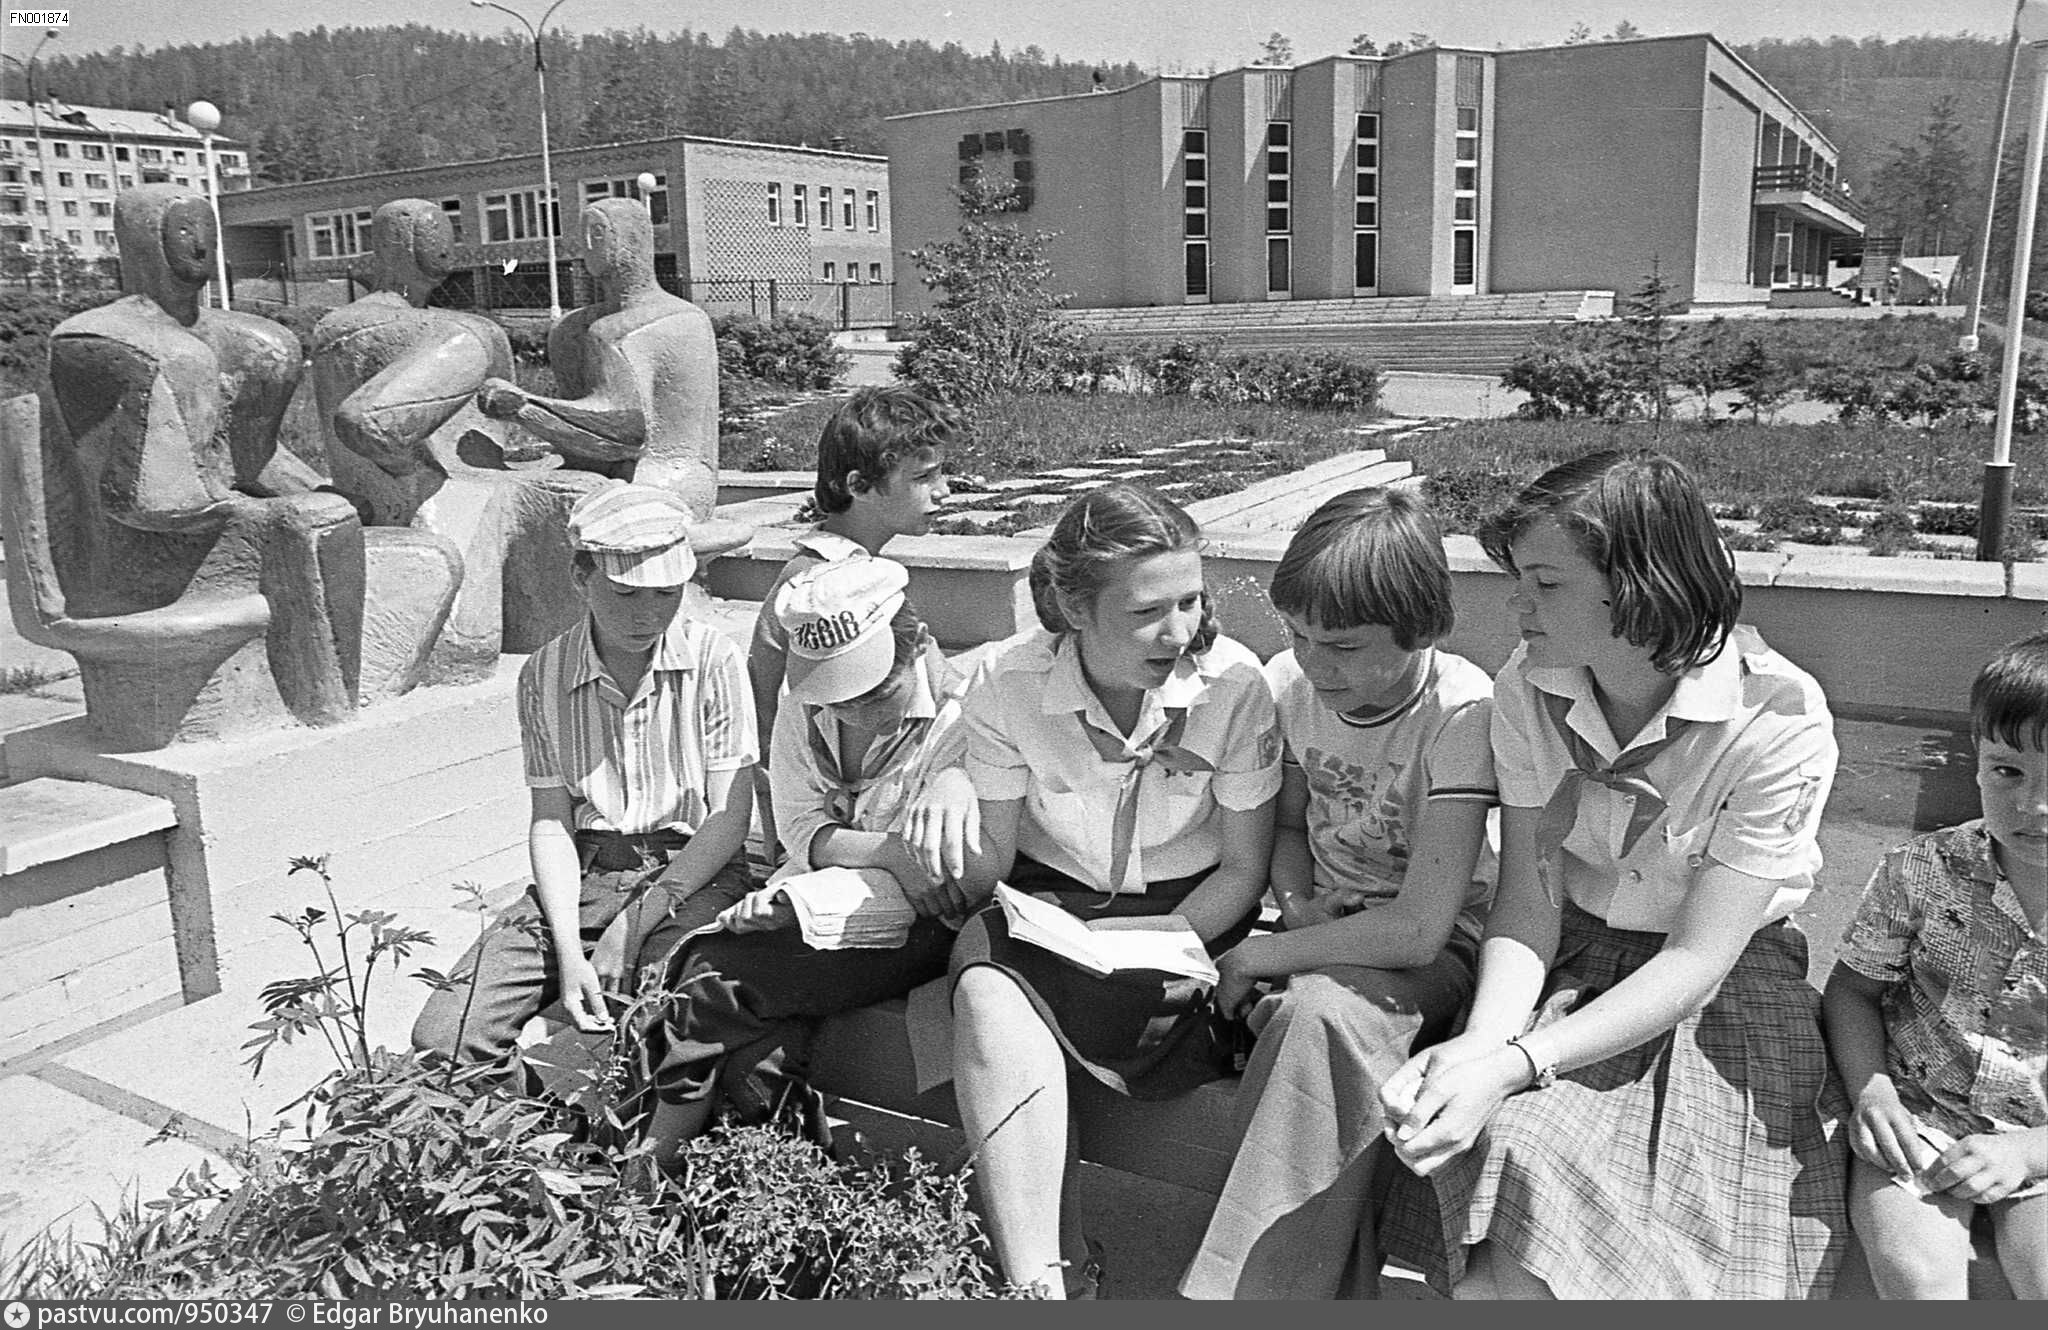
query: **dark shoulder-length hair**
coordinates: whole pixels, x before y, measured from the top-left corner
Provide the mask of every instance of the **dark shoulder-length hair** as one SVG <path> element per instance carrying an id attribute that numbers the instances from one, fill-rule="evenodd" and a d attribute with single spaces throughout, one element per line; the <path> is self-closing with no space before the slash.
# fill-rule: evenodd
<path id="1" fill-rule="evenodd" d="M 1511 545 L 1533 524 L 1546 516 L 1557 521 L 1583 556 L 1609 578 L 1612 588 L 1612 630 L 1634 646 L 1649 648 L 1655 669 L 1676 674 L 1716 659 L 1739 617 L 1743 595 L 1733 558 L 1693 478 L 1678 462 L 1656 453 L 1605 451 L 1583 456 L 1552 468 L 1520 491 L 1507 507 L 1484 523 L 1479 538 L 1490 559 L 1510 573 L 1516 572 Z"/>
<path id="2" fill-rule="evenodd" d="M 1092 607 L 1123 560 L 1188 549 L 1200 550 L 1200 529 L 1184 509 L 1151 489 L 1131 482 L 1116 482 L 1084 493 L 1072 500 L 1062 512 L 1049 538 L 1034 556 L 1028 578 L 1039 623 L 1050 633 L 1067 633 L 1076 629 L 1061 606 Z M 1198 654 L 1208 650 L 1218 634 L 1212 601 L 1204 591 L 1202 622 L 1189 651 Z"/>

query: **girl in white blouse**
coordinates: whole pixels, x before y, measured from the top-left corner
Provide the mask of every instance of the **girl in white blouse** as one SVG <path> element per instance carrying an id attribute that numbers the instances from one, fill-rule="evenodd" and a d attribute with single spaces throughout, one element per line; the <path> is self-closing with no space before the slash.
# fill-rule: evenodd
<path id="1" fill-rule="evenodd" d="M 1180 915 L 1216 955 L 1247 934 L 1267 875 L 1280 766 L 1273 705 L 1254 654 L 1216 631 L 1204 589 L 1198 529 L 1184 511 L 1146 488 L 1118 483 L 1086 494 L 1068 506 L 1030 573 L 1042 628 L 1010 638 L 978 671 L 963 702 L 982 844 L 965 871 L 967 895 L 986 898 L 997 881 L 1055 902 L 1085 921 L 1134 915 Z M 1228 1036 L 1209 1011 L 1207 985 L 1154 970 L 1123 970 L 1104 977 L 1010 936 L 1001 909 L 988 908 L 968 923 L 954 952 L 954 1082 L 995 1251 L 1007 1278 L 1055 1296 L 1093 1290 L 1078 1272 L 1083 1245 L 1063 1214 L 1065 1161 L 1070 1161 L 1067 1076 L 1076 1069 L 1131 1097 L 1168 1098 L 1228 1070 Z"/>

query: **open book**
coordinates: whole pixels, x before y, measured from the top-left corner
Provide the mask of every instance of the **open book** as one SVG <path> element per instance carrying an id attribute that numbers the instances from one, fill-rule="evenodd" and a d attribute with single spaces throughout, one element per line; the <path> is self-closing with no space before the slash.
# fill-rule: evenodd
<path id="1" fill-rule="evenodd" d="M 779 875 L 751 894 L 763 897 L 782 896 L 788 901 L 805 943 L 818 950 L 861 949 L 888 949 L 903 946 L 917 916 L 893 874 L 879 869 L 853 869 L 837 866 Z M 734 907 L 690 935 L 695 936 L 720 930 Z"/>
<path id="2" fill-rule="evenodd" d="M 1085 922 L 1057 906 L 998 883 L 994 894 L 1004 913 L 1011 936 L 1061 956 L 1097 974 L 1142 969 L 1163 971 L 1214 985 L 1220 977 L 1196 931 L 1178 915 L 1109 918 Z"/>

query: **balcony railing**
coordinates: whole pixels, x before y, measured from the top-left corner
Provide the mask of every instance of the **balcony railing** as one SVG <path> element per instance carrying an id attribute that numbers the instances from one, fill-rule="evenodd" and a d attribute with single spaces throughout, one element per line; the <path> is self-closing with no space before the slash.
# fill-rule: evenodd
<path id="1" fill-rule="evenodd" d="M 1753 188 L 1755 193 L 1795 191 L 1815 196 L 1860 221 L 1864 218 L 1862 206 L 1841 186 L 1829 180 L 1818 168 L 1793 164 L 1759 166 L 1754 171 Z"/>

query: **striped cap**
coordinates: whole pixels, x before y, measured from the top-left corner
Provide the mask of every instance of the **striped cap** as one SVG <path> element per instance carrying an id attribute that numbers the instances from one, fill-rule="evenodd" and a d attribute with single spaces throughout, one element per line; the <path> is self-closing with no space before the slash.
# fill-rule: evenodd
<path id="1" fill-rule="evenodd" d="M 566 532 L 572 548 L 592 554 L 602 572 L 614 582 L 635 587 L 677 587 L 692 579 L 697 561 L 690 542 L 690 511 L 682 499 L 668 490 L 621 481 L 592 491 L 581 498 L 567 515 Z"/>

